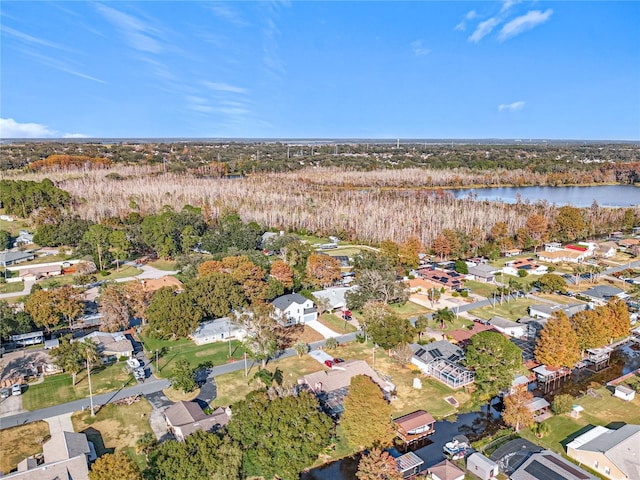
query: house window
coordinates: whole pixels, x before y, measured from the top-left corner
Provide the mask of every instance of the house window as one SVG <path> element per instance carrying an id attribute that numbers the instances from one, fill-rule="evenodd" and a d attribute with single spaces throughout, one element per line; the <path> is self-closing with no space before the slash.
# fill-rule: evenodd
<path id="1" fill-rule="evenodd" d="M 610 469 L 609 467 L 605 467 L 604 471 L 606 475 L 609 475 L 610 473 Z"/>
<path id="2" fill-rule="evenodd" d="M 594 464 L 594 468 L 597 469 L 599 465 L 598 461 L 595 461 Z"/>

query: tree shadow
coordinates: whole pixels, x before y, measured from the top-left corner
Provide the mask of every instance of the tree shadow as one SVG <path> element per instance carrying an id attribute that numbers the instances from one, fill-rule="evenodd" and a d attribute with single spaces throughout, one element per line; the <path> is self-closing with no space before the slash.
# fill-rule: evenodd
<path id="1" fill-rule="evenodd" d="M 96 451 L 96 455 L 99 457 L 107 453 L 114 453 L 116 448 L 107 448 L 105 447 L 101 432 L 93 427 L 87 427 L 87 428 L 79 433 L 84 433 L 87 437 L 88 441 L 92 442 L 94 446 Z"/>
<path id="2" fill-rule="evenodd" d="M 567 444 L 571 442 L 580 436 L 594 428 L 596 427 L 592 424 L 588 424 L 577 431 L 573 433 L 560 442 L 565 452 L 567 448 Z"/>

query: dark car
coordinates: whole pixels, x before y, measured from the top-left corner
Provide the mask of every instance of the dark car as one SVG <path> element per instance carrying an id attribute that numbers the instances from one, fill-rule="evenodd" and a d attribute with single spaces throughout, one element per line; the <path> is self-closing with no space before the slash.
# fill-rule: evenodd
<path id="1" fill-rule="evenodd" d="M 341 358 L 337 358 L 337 357 L 333 359 L 333 363 L 336 364 L 342 363 L 345 361 Z"/>
<path id="2" fill-rule="evenodd" d="M 324 362 L 325 366 L 329 367 L 327 368 L 332 368 L 334 364 L 335 363 L 331 360 L 325 360 Z"/>

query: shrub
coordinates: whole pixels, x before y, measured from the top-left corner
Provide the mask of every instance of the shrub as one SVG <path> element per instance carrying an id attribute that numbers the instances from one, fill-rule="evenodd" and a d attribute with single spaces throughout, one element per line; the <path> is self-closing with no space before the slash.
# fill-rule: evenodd
<path id="1" fill-rule="evenodd" d="M 109 274 L 110 273 L 106 270 L 101 270 L 100 273 L 101 276 L 108 276 Z"/>
<path id="2" fill-rule="evenodd" d="M 526 270 L 520 269 L 518 271 L 518 277 L 523 278 L 527 276 L 528 274 L 528 272 Z"/>
<path id="3" fill-rule="evenodd" d="M 469 296 L 469 292 L 467 290 L 463 290 L 460 294 L 462 298 L 468 298 Z"/>
<path id="4" fill-rule="evenodd" d="M 333 337 L 331 337 L 327 339 L 325 343 L 325 348 L 329 349 L 330 350 L 336 349 L 338 345 L 338 341 Z"/>
<path id="5" fill-rule="evenodd" d="M 365 343 L 365 336 L 362 334 L 358 333 L 357 335 L 356 333 L 356 341 L 359 343 Z"/>
<path id="6" fill-rule="evenodd" d="M 552 411 L 556 414 L 564 414 L 569 412 L 572 410 L 574 399 L 571 395 L 567 394 L 561 394 L 556 396 L 553 400 L 552 405 Z"/>
<path id="7" fill-rule="evenodd" d="M 461 295 L 457 292 L 453 292 L 452 295 L 452 297 L 457 297 Z"/>

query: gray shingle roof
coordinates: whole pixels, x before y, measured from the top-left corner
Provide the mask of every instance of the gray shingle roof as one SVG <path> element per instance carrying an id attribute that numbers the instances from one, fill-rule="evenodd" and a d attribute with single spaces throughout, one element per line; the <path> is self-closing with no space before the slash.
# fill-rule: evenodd
<path id="1" fill-rule="evenodd" d="M 606 285 L 598 285 L 587 290 L 581 293 L 584 295 L 594 298 L 607 299 L 617 295 L 624 292 L 619 288 L 615 287 Z"/>
<path id="2" fill-rule="evenodd" d="M 272 301 L 272 305 L 280 310 L 285 310 L 291 305 L 295 303 L 300 305 L 305 303 L 308 299 L 297 293 L 292 293 L 294 294 L 289 294 L 278 297 Z"/>

